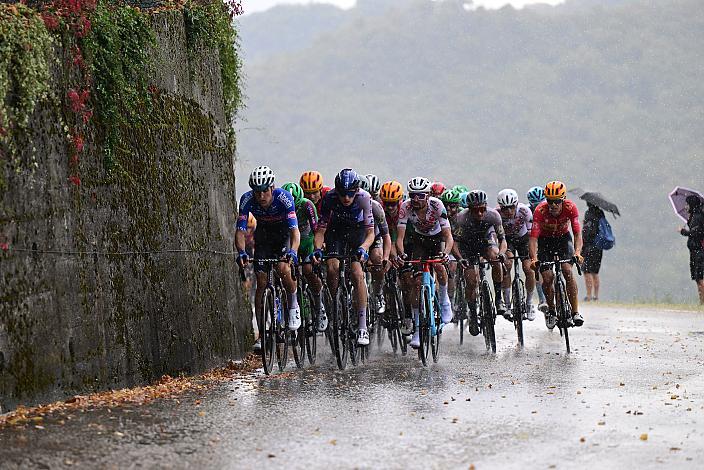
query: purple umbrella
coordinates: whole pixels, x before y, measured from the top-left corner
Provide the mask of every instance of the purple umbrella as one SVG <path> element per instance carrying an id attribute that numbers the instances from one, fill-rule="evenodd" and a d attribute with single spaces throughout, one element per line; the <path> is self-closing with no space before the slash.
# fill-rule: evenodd
<path id="1" fill-rule="evenodd" d="M 672 206 L 677 216 L 681 218 L 686 223 L 688 220 L 689 214 L 686 209 L 686 198 L 691 195 L 695 195 L 704 201 L 704 195 L 697 191 L 691 189 L 680 187 L 675 187 L 669 196 Z"/>

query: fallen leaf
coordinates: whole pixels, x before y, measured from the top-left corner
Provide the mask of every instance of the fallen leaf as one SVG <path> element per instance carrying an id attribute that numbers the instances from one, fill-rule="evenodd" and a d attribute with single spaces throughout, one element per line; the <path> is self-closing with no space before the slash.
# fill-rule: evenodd
<path id="1" fill-rule="evenodd" d="M 336 439 L 333 439 L 329 441 L 329 445 L 330 444 L 334 446 L 338 444 L 337 443 Z"/>
<path id="2" fill-rule="evenodd" d="M 645 441 L 649 440 L 648 439 L 648 434 L 646 433 L 644 433 L 640 435 L 640 440 Z"/>
<path id="3" fill-rule="evenodd" d="M 586 441 L 585 437 L 580 437 L 580 440 L 578 440 L 582 443 L 584 443 Z"/>

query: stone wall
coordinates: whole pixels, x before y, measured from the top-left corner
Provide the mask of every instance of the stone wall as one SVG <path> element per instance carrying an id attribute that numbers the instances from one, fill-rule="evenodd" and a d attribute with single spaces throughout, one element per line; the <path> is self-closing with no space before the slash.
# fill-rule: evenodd
<path id="1" fill-rule="evenodd" d="M 244 355 L 252 341 L 251 314 L 230 255 L 222 253 L 232 252 L 235 211 L 234 148 L 229 139 L 223 102 L 218 50 L 189 55 L 182 12 L 172 10 L 153 17 L 158 44 L 153 53 L 156 66 L 152 81 L 158 91 L 151 117 L 159 126 L 125 128 L 120 146 L 128 150 L 117 176 L 106 173 L 98 144 L 90 144 L 80 163 L 81 185 L 69 184 L 69 158 L 64 131 L 58 124 L 60 109 L 46 104 L 37 109 L 31 121 L 31 148 L 21 149 L 20 159 L 37 161 L 18 170 L 5 160 L 1 161 L 8 187 L 0 195 L 0 240 L 10 248 L 0 254 L 0 406 L 4 411 L 20 403 L 29 403 L 98 389 L 122 387 L 154 380 L 164 374 L 193 373 Z M 53 73 L 59 87 L 63 70 L 58 65 Z M 100 143 L 99 129 L 91 140 Z"/>

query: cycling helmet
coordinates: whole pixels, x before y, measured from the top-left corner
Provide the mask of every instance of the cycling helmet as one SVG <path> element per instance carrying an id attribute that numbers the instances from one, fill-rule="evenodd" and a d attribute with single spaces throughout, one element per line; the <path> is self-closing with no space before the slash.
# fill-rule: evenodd
<path id="1" fill-rule="evenodd" d="M 533 186 L 527 193 L 527 198 L 530 204 L 534 206 L 545 200 L 545 195 L 544 188 L 539 186 Z"/>
<path id="2" fill-rule="evenodd" d="M 345 168 L 339 172 L 335 179 L 335 188 L 338 192 L 342 192 L 359 189 L 359 181 L 357 173 L 353 170 L 349 168 Z"/>
<path id="3" fill-rule="evenodd" d="M 446 188 L 444 184 L 440 182 L 433 182 L 431 186 L 431 195 L 435 197 L 439 197 L 445 192 Z"/>
<path id="4" fill-rule="evenodd" d="M 249 184 L 250 188 L 256 191 L 265 191 L 274 185 L 275 176 L 273 172 L 269 167 L 265 166 L 259 166 L 252 171 L 249 178 Z"/>
<path id="5" fill-rule="evenodd" d="M 468 206 L 473 207 L 484 205 L 486 205 L 488 199 L 487 195 L 484 191 L 480 190 L 473 190 L 467 194 L 466 198 Z"/>
<path id="6" fill-rule="evenodd" d="M 500 207 L 515 206 L 518 202 L 518 195 L 516 191 L 512 189 L 504 189 L 498 193 L 497 201 Z"/>
<path id="7" fill-rule="evenodd" d="M 447 190 L 442 193 L 440 197 L 441 201 L 445 204 L 461 204 L 461 198 L 460 194 L 453 190 Z"/>
<path id="8" fill-rule="evenodd" d="M 552 181 L 547 183 L 544 190 L 546 198 L 553 199 L 565 199 L 567 193 L 566 186 L 560 181 Z"/>
<path id="9" fill-rule="evenodd" d="M 301 187 L 297 183 L 289 182 L 281 186 L 281 188 L 289 192 L 293 197 L 295 205 L 298 206 L 302 201 L 304 197 L 304 193 Z"/>
<path id="10" fill-rule="evenodd" d="M 381 187 L 381 183 L 379 179 L 376 175 L 372 174 L 368 174 L 366 175 L 365 175 L 367 180 L 368 180 L 369 185 L 369 189 L 364 188 L 370 193 L 375 195 L 379 193 Z"/>
<path id="11" fill-rule="evenodd" d="M 388 203 L 393 203 L 398 202 L 402 199 L 404 194 L 402 186 L 399 182 L 395 181 L 389 181 L 384 183 L 381 187 L 380 192 L 380 196 L 383 202 Z"/>
<path id="12" fill-rule="evenodd" d="M 323 187 L 323 180 L 322 176 L 319 172 L 315 171 L 307 171 L 301 175 L 300 180 L 300 185 L 303 191 L 309 193 L 320 191 Z"/>
<path id="13" fill-rule="evenodd" d="M 458 193 L 460 194 L 465 192 L 469 192 L 469 188 L 463 185 L 455 185 L 452 189 Z"/>
<path id="14" fill-rule="evenodd" d="M 464 192 L 459 193 L 460 197 L 460 206 L 463 208 L 467 208 L 468 206 L 468 204 L 467 197 L 469 193 L 468 191 L 464 191 Z"/>
<path id="15" fill-rule="evenodd" d="M 408 192 L 419 192 L 430 193 L 431 189 L 431 182 L 427 178 L 421 177 L 415 177 L 409 181 L 407 186 Z"/>
<path id="16" fill-rule="evenodd" d="M 358 175 L 359 187 L 359 188 L 371 193 L 370 182 L 368 178 L 366 176 L 362 175 Z"/>

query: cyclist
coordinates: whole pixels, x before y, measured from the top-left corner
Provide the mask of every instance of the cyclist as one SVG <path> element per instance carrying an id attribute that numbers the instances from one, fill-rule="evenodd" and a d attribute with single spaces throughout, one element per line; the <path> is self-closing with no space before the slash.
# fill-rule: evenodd
<path id="1" fill-rule="evenodd" d="M 405 196 L 402 185 L 396 181 L 388 181 L 382 185 L 380 192 L 380 196 L 382 200 L 392 243 L 390 255 L 390 260 L 398 269 L 398 276 L 403 294 L 403 311 L 402 317 L 401 333 L 406 336 L 411 335 L 413 328 L 413 319 L 405 316 L 411 312 L 411 303 L 410 294 L 412 287 L 412 270 L 403 268 L 403 262 L 398 258 L 395 244 L 398 238 L 398 230 L 399 208 Z M 406 237 L 405 245 L 408 246 L 408 237 Z"/>
<path id="2" fill-rule="evenodd" d="M 381 182 L 377 176 L 373 174 L 366 174 L 365 177 L 369 184 L 369 189 L 364 189 L 369 192 L 372 197 L 372 199 L 380 203 L 381 203 L 381 198 L 380 200 L 379 194 L 381 186 Z"/>
<path id="3" fill-rule="evenodd" d="M 301 260 L 306 259 L 312 254 L 314 234 L 318 221 L 318 214 L 314 204 L 308 199 L 304 197 L 304 193 L 299 184 L 290 182 L 280 186 L 292 195 L 294 200 L 301 239 L 298 251 L 298 256 Z M 312 264 L 303 264 L 302 271 L 307 281 L 313 295 L 313 302 L 318 314 L 318 323 L 316 326 L 319 332 L 325 331 L 327 327 L 328 321 L 323 303 L 320 294 L 322 287 L 321 279 L 314 273 Z"/>
<path id="4" fill-rule="evenodd" d="M 505 189 L 499 192 L 497 199 L 498 205 L 497 209 L 501 217 L 507 243 L 507 252 L 511 257 L 520 255 L 525 277 L 526 293 L 526 318 L 530 321 L 536 319 L 532 299 L 536 281 L 534 273 L 530 268 L 530 262 L 528 250 L 529 234 L 532 224 L 533 217 L 530 209 L 527 205 L 518 202 L 518 193 L 512 189 Z M 502 286 L 503 298 L 505 304 L 509 305 L 511 301 L 511 273 L 513 265 L 513 260 L 507 258 L 505 264 L 505 273 Z"/>
<path id="5" fill-rule="evenodd" d="M 262 298 L 267 282 L 267 276 L 265 264 L 257 260 L 268 258 L 283 258 L 275 267 L 288 294 L 289 318 L 289 328 L 296 331 L 301 325 L 300 310 L 297 299 L 297 285 L 291 275 L 291 261 L 295 265 L 298 261 L 297 252 L 300 240 L 300 236 L 293 197 L 290 193 L 280 188 L 274 188 L 275 175 L 268 166 L 260 166 L 253 170 L 249 178 L 250 191 L 243 194 L 240 201 L 235 243 L 238 252 L 237 261 L 243 268 L 250 262 L 250 255 L 245 251 L 246 245 L 245 240 L 250 212 L 257 219 L 257 225 L 254 234 L 255 249 L 253 258 L 257 282 L 255 297 L 255 307 L 257 318 L 261 318 Z"/>
<path id="6" fill-rule="evenodd" d="M 372 198 L 372 211 L 374 219 L 375 229 L 375 239 L 369 251 L 369 261 L 375 268 L 371 270 L 372 282 L 372 291 L 377 299 L 378 310 L 377 313 L 385 313 L 385 299 L 383 293 L 383 288 L 384 276 L 390 267 L 389 260 L 391 248 L 391 239 L 383 205 Z M 366 176 L 359 175 L 359 188 L 371 193 L 370 183 Z"/>
<path id="7" fill-rule="evenodd" d="M 440 198 L 446 209 L 451 230 L 453 237 L 456 224 L 456 217 L 460 208 L 460 194 L 451 189 L 443 192 Z M 455 286 L 454 277 L 457 271 L 457 263 L 449 263 L 448 290 L 448 294 L 451 299 L 454 298 Z M 449 259 L 453 260 L 456 258 L 451 254 Z M 453 309 L 458 307 L 454 304 L 453 304 Z M 456 317 L 455 320 L 459 320 Z"/>
<path id="8" fill-rule="evenodd" d="M 576 259 L 580 264 L 584 261 L 581 255 L 582 243 L 582 237 L 578 209 L 574 203 L 566 198 L 566 186 L 561 181 L 552 181 L 546 184 L 544 191 L 547 199 L 538 205 L 534 213 L 533 225 L 530 233 L 529 249 L 532 267 L 536 268 L 540 261 L 552 261 L 555 253 L 559 255 L 560 259 Z M 572 271 L 572 262 L 562 264 L 561 268 L 565 278 L 568 296 L 573 312 L 572 321 L 575 326 L 582 326 L 584 320 L 578 312 L 578 287 Z M 550 330 L 555 327 L 556 319 L 553 283 L 555 274 L 549 268 L 541 266 L 540 270 L 542 275 L 544 292 L 547 298 L 548 311 L 545 315 L 546 325 Z M 570 230 L 570 226 L 574 235 L 574 246 Z"/>
<path id="9" fill-rule="evenodd" d="M 430 195 L 433 197 L 440 198 L 440 197 L 446 189 L 445 185 L 441 182 L 433 182 L 431 186 L 431 190 Z"/>
<path id="10" fill-rule="evenodd" d="M 464 191 L 459 193 L 460 199 L 460 208 L 463 209 L 467 209 L 469 206 L 467 198 L 468 198 L 469 192 L 470 191 Z"/>
<path id="11" fill-rule="evenodd" d="M 457 215 L 456 222 L 455 237 L 457 244 L 453 252 L 458 260 L 468 267 L 469 261 L 476 262 L 481 257 L 492 263 L 492 276 L 495 292 L 495 300 L 497 313 L 510 320 L 511 318 L 507 311 L 501 295 L 501 285 L 503 278 L 501 265 L 505 260 L 505 254 L 507 247 L 501 217 L 496 210 L 487 207 L 487 194 L 481 190 L 473 190 L 468 193 L 467 197 L 468 209 L 464 209 Z M 464 269 L 464 274 L 467 286 L 466 293 L 470 316 L 468 324 L 469 332 L 474 336 L 478 335 L 479 329 L 477 318 L 477 287 L 479 283 L 479 272 L 475 269 Z"/>
<path id="12" fill-rule="evenodd" d="M 340 171 L 335 180 L 335 188 L 329 191 L 323 199 L 321 214 L 315 233 L 314 244 L 315 248 L 312 257 L 315 262 L 319 262 L 323 257 L 323 244 L 327 255 L 348 255 L 351 251 L 356 255 L 357 261 L 351 263 L 350 277 L 354 286 L 354 303 L 358 310 L 359 319 L 357 337 L 358 345 L 369 345 L 369 338 L 366 321 L 367 288 L 361 264 L 369 259 L 369 250 L 374 241 L 374 220 L 372 211 L 371 196 L 368 192 L 359 189 L 358 174 L 353 170 L 348 168 Z M 332 296 L 336 296 L 339 270 L 339 259 L 327 259 L 327 281 Z"/>
<path id="13" fill-rule="evenodd" d="M 319 215 L 321 210 L 322 199 L 331 188 L 323 185 L 323 179 L 321 174 L 316 171 L 305 171 L 300 178 L 299 183 L 304 193 L 304 196 L 315 204 L 315 205 Z"/>
<path id="14" fill-rule="evenodd" d="M 530 188 L 526 195 L 532 213 L 534 214 L 537 207 L 545 198 L 544 188 L 541 186 L 535 186 Z M 539 298 L 539 302 L 538 309 L 545 314 L 548 310 L 548 307 L 540 278 L 540 274 L 536 272 L 536 288 Z"/>
<path id="15" fill-rule="evenodd" d="M 403 260 L 408 259 L 419 259 L 440 256 L 447 260 L 453 245 L 453 240 L 445 207 L 439 199 L 430 196 L 431 182 L 425 177 L 415 177 L 409 181 L 407 187 L 410 199 L 401 204 L 399 211 L 398 234 L 396 242 L 397 255 Z M 434 269 L 437 276 L 441 315 L 443 324 L 451 323 L 453 317 L 451 303 L 449 298 L 447 284 L 448 276 L 444 265 L 439 263 L 434 265 Z M 420 283 L 419 277 L 413 288 L 412 303 L 413 323 L 417 323 L 419 315 L 418 303 Z M 412 241 L 412 248 L 407 254 L 404 245 L 407 225 L 413 226 L 414 231 L 407 233 Z M 417 328 L 410 343 L 413 348 L 419 348 L 419 332 Z"/>

